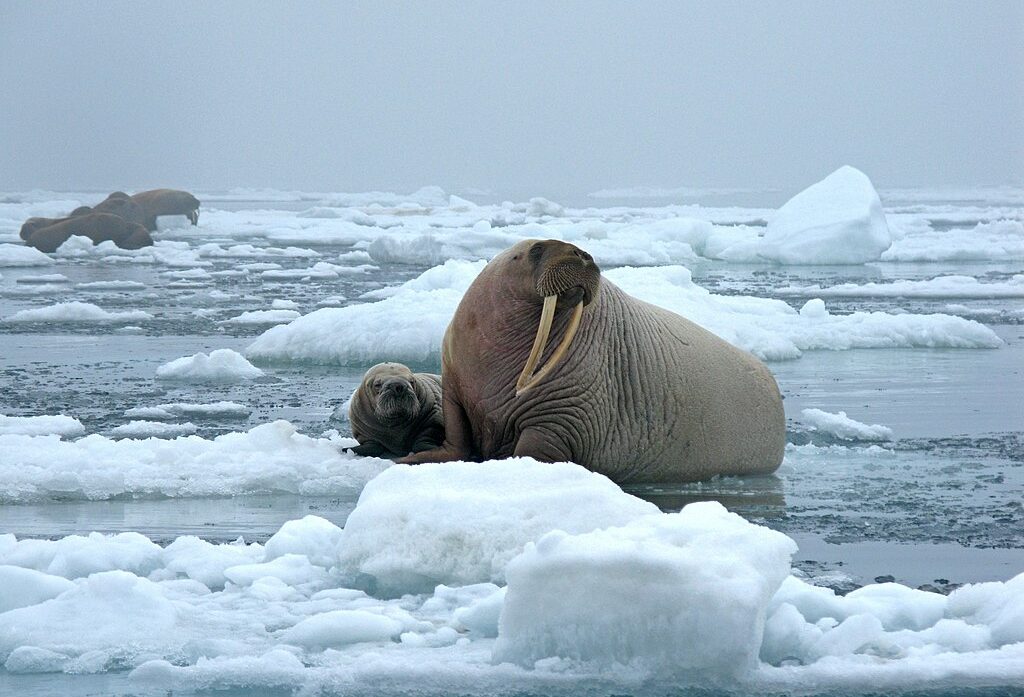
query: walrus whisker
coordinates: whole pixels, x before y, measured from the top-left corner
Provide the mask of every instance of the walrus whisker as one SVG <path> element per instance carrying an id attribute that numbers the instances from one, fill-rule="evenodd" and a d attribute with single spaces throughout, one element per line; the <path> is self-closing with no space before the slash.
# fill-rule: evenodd
<path id="1" fill-rule="evenodd" d="M 530 380 L 520 388 L 517 386 L 517 397 L 527 390 L 541 382 L 558 364 L 568 349 L 579 327 L 581 321 L 584 304 L 581 300 L 575 307 L 568 327 L 563 338 L 550 358 Z"/>
<path id="2" fill-rule="evenodd" d="M 545 297 L 542 311 L 534 343 L 530 354 L 516 384 L 516 392 L 517 396 L 523 389 L 532 376 L 537 363 L 547 345 L 550 329 L 553 321 L 555 308 L 558 299 L 557 295 L 553 294 Z"/>

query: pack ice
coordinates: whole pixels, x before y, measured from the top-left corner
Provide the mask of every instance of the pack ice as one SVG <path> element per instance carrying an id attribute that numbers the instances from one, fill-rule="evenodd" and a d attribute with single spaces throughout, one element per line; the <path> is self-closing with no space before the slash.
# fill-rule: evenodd
<path id="1" fill-rule="evenodd" d="M 416 691 L 427 681 L 437 689 L 481 694 L 504 690 L 571 692 L 586 684 L 596 693 L 656 691 L 657 685 L 714 685 L 729 691 L 930 688 L 975 684 L 1014 686 L 1024 677 L 1024 573 L 1006 582 L 965 585 L 947 597 L 890 583 L 868 586 L 842 597 L 789 575 L 795 543 L 783 534 L 750 523 L 715 503 L 694 503 L 675 513 L 662 513 L 583 467 L 521 460 L 389 467 L 366 486 L 344 529 L 315 515 L 286 523 L 266 544 L 214 544 L 186 535 L 163 547 L 138 534 L 71 536 L 54 541 L 0 536 L 0 660 L 8 673 L 129 671 L 136 690 L 250 689 Z"/>

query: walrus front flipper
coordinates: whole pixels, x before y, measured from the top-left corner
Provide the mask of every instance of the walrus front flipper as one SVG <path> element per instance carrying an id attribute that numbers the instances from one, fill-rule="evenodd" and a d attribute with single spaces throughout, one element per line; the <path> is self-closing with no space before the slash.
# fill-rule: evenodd
<path id="1" fill-rule="evenodd" d="M 370 440 L 353 447 L 345 449 L 347 451 L 361 456 L 376 457 L 390 456 L 394 455 L 378 442 Z"/>
<path id="2" fill-rule="evenodd" d="M 414 464 L 468 460 L 472 459 L 472 433 L 469 420 L 455 393 L 455 389 L 451 388 L 443 391 L 442 400 L 444 419 L 444 441 L 441 446 L 419 452 L 414 452 L 395 461 L 401 464 Z"/>

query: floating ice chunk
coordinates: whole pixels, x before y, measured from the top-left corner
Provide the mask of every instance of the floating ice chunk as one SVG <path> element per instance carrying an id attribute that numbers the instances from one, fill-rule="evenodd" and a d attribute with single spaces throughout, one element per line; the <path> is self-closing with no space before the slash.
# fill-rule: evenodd
<path id="1" fill-rule="evenodd" d="M 301 313 L 292 309 L 272 309 L 266 310 L 248 311 L 220 322 L 219 324 L 263 325 L 268 324 L 281 324 L 290 322 L 301 316 Z"/>
<path id="2" fill-rule="evenodd" d="M 21 310 L 3 319 L 7 322 L 119 322 L 148 320 L 154 318 L 150 313 L 138 310 L 119 312 L 109 312 L 93 304 L 75 301 L 71 302 L 59 303 L 45 307 Z"/>
<path id="3" fill-rule="evenodd" d="M 556 531 L 544 536 L 508 564 L 508 586 L 493 659 L 532 666 L 536 661 L 556 657 L 604 665 L 630 664 L 655 673 L 725 677 L 743 674 L 755 668 L 769 602 L 787 575 L 795 543 L 783 534 L 747 522 L 715 502 L 689 504 L 680 513 L 644 516 L 624 525 L 577 535 Z"/>
<path id="4" fill-rule="evenodd" d="M 312 583 L 322 583 L 326 578 L 326 572 L 324 568 L 311 563 L 305 555 L 299 554 L 285 554 L 266 562 L 232 566 L 222 571 L 225 578 L 234 584 L 241 586 L 248 586 L 261 579 L 268 578 L 275 578 L 290 586 L 295 586 Z"/>
<path id="5" fill-rule="evenodd" d="M 197 429 L 196 425 L 190 422 L 179 424 L 170 424 L 157 421 L 139 420 L 134 420 L 126 424 L 113 428 L 110 432 L 112 437 L 141 439 L 148 438 L 173 438 L 195 433 Z"/>
<path id="6" fill-rule="evenodd" d="M 207 354 L 201 352 L 189 357 L 182 357 L 158 367 L 156 374 L 158 378 L 166 379 L 212 381 L 233 381 L 253 379 L 264 375 L 263 371 L 253 365 L 236 351 L 229 349 L 219 349 Z"/>
<path id="7" fill-rule="evenodd" d="M 770 220 L 761 245 L 760 254 L 768 259 L 787 264 L 857 264 L 877 260 L 891 244 L 891 237 L 878 195 L 868 178 L 861 171 L 849 166 L 844 166 L 787 201 Z"/>
<path id="8" fill-rule="evenodd" d="M 263 547 L 257 544 L 247 545 L 240 540 L 230 544 L 212 544 L 194 536 L 182 536 L 177 538 L 163 550 L 164 567 L 172 573 L 184 575 L 205 585 L 212 590 L 224 589 L 226 579 L 224 572 L 229 568 L 262 562 L 265 554 Z"/>
<path id="9" fill-rule="evenodd" d="M 979 223 L 972 229 L 926 230 L 907 235 L 903 238 L 895 241 L 891 247 L 881 255 L 881 261 L 908 262 L 992 261 L 1024 260 L 1024 220 L 997 220 Z"/>
<path id="10" fill-rule="evenodd" d="M 21 267 L 42 266 L 54 263 L 54 260 L 48 255 L 32 247 L 16 244 L 0 244 L 0 267 Z"/>
<path id="11" fill-rule="evenodd" d="M 835 414 L 812 408 L 801 410 L 801 420 L 816 430 L 833 435 L 844 440 L 879 441 L 888 441 L 893 439 L 893 431 L 888 427 L 876 424 L 870 425 L 849 418 L 843 410 Z"/>
<path id="12" fill-rule="evenodd" d="M 355 266 L 345 266 L 333 264 L 326 262 L 319 262 L 312 267 L 303 269 L 284 269 L 263 271 L 261 275 L 264 280 L 323 279 L 335 279 L 343 275 L 361 275 L 379 268 L 369 264 L 363 264 Z"/>
<path id="13" fill-rule="evenodd" d="M 500 614 L 504 605 L 506 588 L 497 588 L 491 593 L 481 598 L 475 599 L 468 606 L 457 608 L 453 614 L 453 619 L 467 629 L 484 637 L 498 637 Z"/>
<path id="14" fill-rule="evenodd" d="M 16 608 L 34 605 L 53 598 L 75 586 L 72 582 L 64 578 L 17 566 L 0 565 L 0 588 L 4 589 L 0 597 L 0 614 Z"/>
<path id="15" fill-rule="evenodd" d="M 373 364 L 380 361 L 382 356 L 412 365 L 430 364 L 438 361 L 443 333 L 463 293 L 483 266 L 481 262 L 450 261 L 442 266 L 433 268 L 393 290 L 383 291 L 380 295 L 391 295 L 377 303 L 350 305 L 339 308 L 324 308 L 300 317 L 289 324 L 269 329 L 246 348 L 246 356 L 260 360 L 306 361 L 345 365 Z"/>
<path id="16" fill-rule="evenodd" d="M 327 568 L 337 564 L 342 536 L 342 529 L 323 518 L 313 515 L 308 515 L 301 519 L 286 522 L 267 542 L 265 546 L 267 562 L 288 554 L 300 554 L 305 556 L 314 564 Z"/>
<path id="17" fill-rule="evenodd" d="M 499 584 L 504 578 L 505 564 L 530 540 L 552 529 L 580 532 L 622 523 L 657 510 L 654 505 L 624 493 L 607 478 L 570 463 L 541 463 L 527 457 L 481 463 L 452 462 L 416 466 L 394 465 L 366 485 L 356 507 L 347 520 L 342 534 L 341 565 L 351 575 L 357 573 L 369 576 L 377 592 L 393 595 L 428 592 L 439 583 L 461 584 L 491 581 Z"/>
<path id="18" fill-rule="evenodd" d="M 145 284 L 137 281 L 119 280 L 110 280 L 108 281 L 98 281 L 81 283 L 75 284 L 75 289 L 79 290 L 94 291 L 121 290 L 138 290 L 147 288 Z"/>
<path id="19" fill-rule="evenodd" d="M 295 301 L 284 299 L 274 299 L 270 307 L 275 310 L 299 310 L 299 304 Z"/>
<path id="20" fill-rule="evenodd" d="M 220 401 L 211 403 L 187 403 L 181 402 L 160 404 L 152 407 L 141 407 L 129 409 L 124 412 L 125 417 L 159 420 L 176 418 L 183 416 L 206 418 L 247 418 L 251 412 L 250 408 L 242 404 L 231 401 Z"/>
<path id="21" fill-rule="evenodd" d="M 978 279 L 970 276 L 957 275 L 943 276 L 921 281 L 899 280 L 890 283 L 842 284 L 823 288 L 817 285 L 805 286 L 789 286 L 775 290 L 776 294 L 801 296 L 810 295 L 821 297 L 904 297 L 927 298 L 1001 298 L 1024 297 L 1024 274 L 1017 274 L 1007 281 L 995 282 L 982 282 Z"/>
<path id="22" fill-rule="evenodd" d="M 59 283 L 65 283 L 70 280 L 62 274 L 42 274 L 40 275 L 34 275 L 22 276 L 16 279 L 16 283 L 21 284 L 36 284 Z"/>
<path id="23" fill-rule="evenodd" d="M 19 541 L 11 534 L 0 535 L 0 564 L 17 566 L 71 579 L 87 576 L 99 572 L 119 569 L 145 575 L 161 566 L 162 549 L 144 536 L 134 532 L 105 535 L 94 532 L 86 536 L 72 535 L 56 540 L 23 539 Z"/>
<path id="24" fill-rule="evenodd" d="M 61 671 L 68 661 L 68 655 L 32 646 L 20 646 L 9 654 L 4 664 L 4 669 L 13 674 L 44 673 Z"/>
<path id="25" fill-rule="evenodd" d="M 69 437 L 79 436 L 85 434 L 85 427 L 78 419 L 63 415 L 49 415 L 21 417 L 17 416 L 7 416 L 0 414 L 0 435 L 15 434 L 33 436 L 54 434 L 58 436 Z"/>
<path id="26" fill-rule="evenodd" d="M 355 444 L 353 439 L 326 440 L 301 436 L 289 422 L 277 421 L 242 432 L 225 434 L 209 440 L 192 435 L 172 441 L 123 439 L 117 440 L 94 434 L 76 441 L 63 441 L 54 436 L 0 435 L 0 503 L 23 502 L 50 499 L 105 499 L 127 495 L 138 498 L 153 497 L 227 496 L 251 493 L 288 493 L 321 496 L 355 496 L 366 481 L 390 465 L 389 461 L 357 457 L 339 452 L 340 446 Z"/>
<path id="27" fill-rule="evenodd" d="M 19 608 L 0 615 L 0 659 L 7 660 L 16 648 L 28 646 L 74 657 L 88 657 L 89 672 L 98 672 L 106 669 L 115 661 L 131 665 L 138 659 L 169 653 L 169 646 L 180 646 L 186 639 L 177 627 L 175 607 L 154 583 L 124 571 L 110 571 L 95 574 L 53 600 L 34 606 Z"/>
<path id="28" fill-rule="evenodd" d="M 396 620 L 379 614 L 358 610 L 337 610 L 316 615 L 301 621 L 283 633 L 280 639 L 286 643 L 316 649 L 338 647 L 361 642 L 377 642 L 390 641 L 398 637 L 402 630 L 402 624 Z"/>
<path id="29" fill-rule="evenodd" d="M 199 256 L 214 258 L 252 258 L 275 257 L 298 258 L 310 258 L 319 257 L 320 253 L 312 249 L 290 246 L 285 248 L 271 247 L 256 247 L 251 244 L 239 244 L 224 248 L 215 243 L 208 243 L 198 247 Z"/>

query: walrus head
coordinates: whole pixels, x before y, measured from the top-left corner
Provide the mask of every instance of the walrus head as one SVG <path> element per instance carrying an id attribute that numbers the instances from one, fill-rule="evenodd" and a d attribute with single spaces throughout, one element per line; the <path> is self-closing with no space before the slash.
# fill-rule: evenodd
<path id="1" fill-rule="evenodd" d="M 412 418 L 420 412 L 420 400 L 413 385 L 414 377 L 410 369 L 402 364 L 392 363 L 381 363 L 370 368 L 365 375 L 360 390 L 373 408 L 373 412 L 382 423 L 392 425 Z"/>
<path id="2" fill-rule="evenodd" d="M 584 308 L 592 303 L 600 291 L 600 270 L 590 254 L 571 244 L 556 240 L 533 241 L 527 240 L 513 247 L 511 262 L 520 265 L 528 273 L 521 275 L 532 282 L 532 288 L 526 294 L 529 299 L 543 305 L 533 347 L 516 384 L 516 396 L 520 395 L 541 382 L 558 364 L 568 350 L 580 325 Z M 556 310 L 572 307 L 572 315 L 562 339 L 547 362 L 538 369 L 537 364 L 545 350 Z"/>

